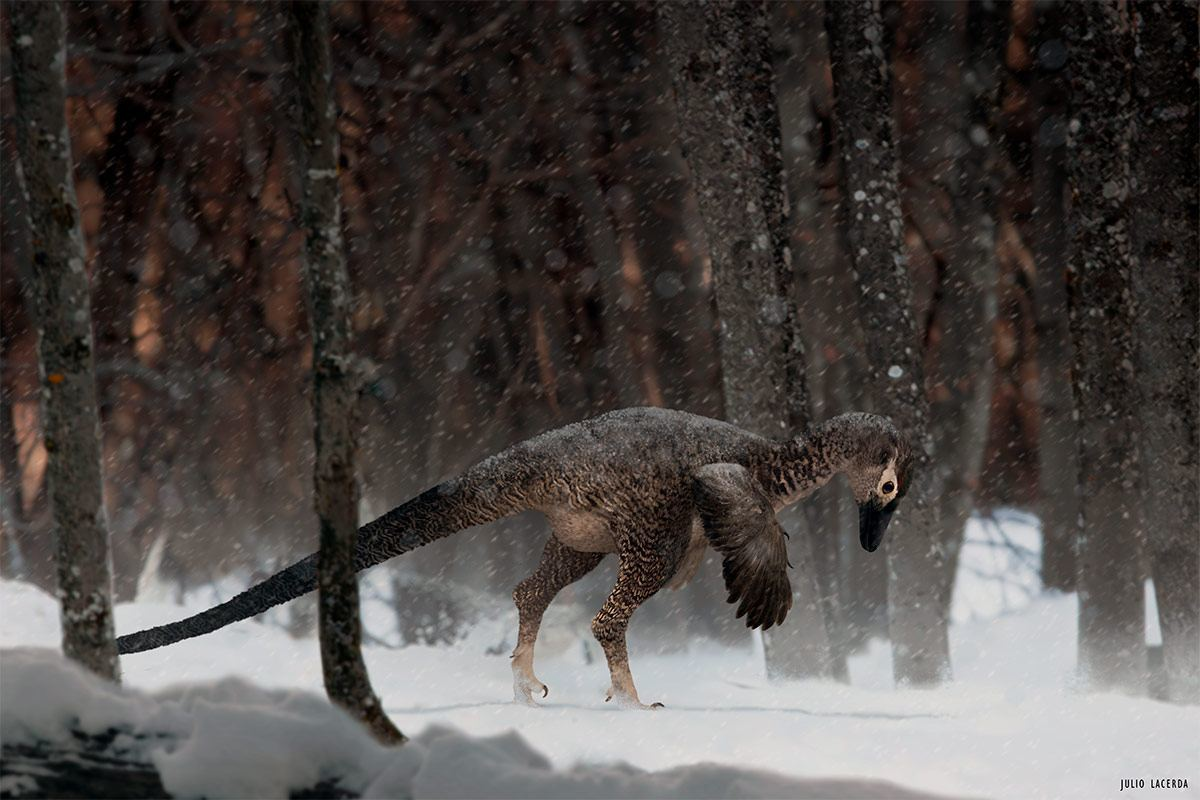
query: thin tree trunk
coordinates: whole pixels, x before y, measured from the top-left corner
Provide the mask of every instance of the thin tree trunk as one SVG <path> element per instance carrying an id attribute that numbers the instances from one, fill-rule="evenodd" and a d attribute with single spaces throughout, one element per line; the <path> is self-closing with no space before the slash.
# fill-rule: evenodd
<path id="1" fill-rule="evenodd" d="M 663 388 L 658 344 L 654 340 L 648 276 L 637 250 L 634 232 L 640 207 L 628 185 L 622 185 L 610 169 L 590 170 L 590 177 L 605 203 L 595 208 L 605 208 L 607 212 L 605 223 L 612 228 L 613 240 L 617 247 L 621 291 L 613 295 L 606 289 L 606 305 L 615 300 L 619 309 L 610 314 L 611 321 L 605 321 L 605 338 L 616 341 L 605 349 L 619 347 L 629 351 L 628 357 L 618 353 L 617 358 L 628 358 L 633 366 L 642 391 L 634 393 L 633 399 L 651 405 L 664 406 Z M 599 155 L 611 157 L 615 139 L 610 108 L 593 90 L 600 83 L 594 61 L 597 54 L 588 47 L 577 15 L 572 16 L 564 5 L 557 13 L 572 20 L 564 27 L 563 43 L 569 60 L 571 75 L 568 91 L 576 106 L 582 106 L 578 125 L 573 126 L 577 144 L 568 146 L 577 149 L 581 145 L 586 148 L 579 155 L 589 154 L 596 146 L 595 140 L 605 143 Z"/>
<path id="2" fill-rule="evenodd" d="M 825 389 L 835 370 L 830 370 L 830 351 L 834 359 L 850 349 L 842 344 L 846 328 L 844 315 L 838 312 L 837 273 L 845 274 L 845 265 L 841 263 L 831 206 L 822 202 L 822 180 L 834 152 L 818 117 L 818 106 L 828 106 L 828 91 L 825 82 L 829 59 L 824 40 L 823 13 L 819 5 L 777 3 L 771 7 L 776 49 L 776 84 L 789 204 L 791 246 L 795 266 L 792 300 L 803 333 L 814 419 L 827 419 L 850 408 L 831 409 Z M 840 512 L 843 486 L 835 482 L 808 499 L 804 504 L 831 651 L 832 674 L 837 680 L 848 681 L 847 658 L 851 637 L 843 610 L 842 562 L 843 516 Z"/>
<path id="3" fill-rule="evenodd" d="M 1133 162 L 1137 199 L 1133 206 L 1133 246 L 1138 268 L 1133 271 L 1134 297 L 1138 307 L 1137 381 L 1142 391 L 1140 447 L 1144 494 L 1143 511 L 1160 624 L 1170 700 L 1200 704 L 1200 488 L 1197 471 L 1200 460 L 1198 397 L 1198 271 L 1200 263 L 1200 236 L 1197 229 L 1200 142 L 1198 90 L 1197 2 L 1163 4 L 1143 3 L 1134 4 L 1136 45 L 1133 79 L 1137 107 Z"/>
<path id="4" fill-rule="evenodd" d="M 891 66 L 883 48 L 886 33 L 877 0 L 829 3 L 825 7 L 835 93 L 835 118 L 843 159 L 841 225 L 859 287 L 859 305 L 869 363 L 867 381 L 875 400 L 875 410 L 890 417 L 911 440 L 917 457 L 912 483 L 885 545 L 889 576 L 889 623 L 895 679 L 905 685 L 934 685 L 949 678 L 948 613 L 937 587 L 947 558 L 939 534 L 937 503 L 931 495 L 927 430 L 929 410 L 924 388 L 922 345 L 912 307 L 912 288 L 905 261 L 891 100 Z"/>
<path id="5" fill-rule="evenodd" d="M 1072 116 L 1068 141 L 1068 170 L 1071 189 L 1070 324 L 1074 345 L 1073 386 L 1078 417 L 1080 518 L 1079 545 L 1079 667 L 1084 680 L 1095 688 L 1140 692 L 1144 689 L 1146 660 L 1142 577 L 1136 437 L 1138 423 L 1129 219 L 1130 185 L 1129 163 L 1133 105 L 1130 77 L 1131 31 L 1127 12 L 1115 2 L 1095 2 L 1074 7 L 1069 23 Z"/>
<path id="6" fill-rule="evenodd" d="M 96 403 L 92 328 L 86 258 L 73 179 L 70 143 L 65 114 L 66 21 L 63 4 L 46 2 L 10 4 L 12 68 L 22 182 L 32 233 L 34 272 L 43 405 L 42 418 L 50 501 L 53 513 L 64 653 L 100 676 L 118 681 L 119 665 L 113 627 L 111 561 L 101 473 L 99 420 Z"/>
<path id="7" fill-rule="evenodd" d="M 798 254 L 802 260 L 815 242 L 823 242 L 828 251 L 809 258 L 815 293 L 820 294 L 820 314 L 806 315 L 803 321 L 820 339 L 811 339 L 814 364 L 825 360 L 825 417 L 868 408 L 874 399 L 867 385 L 867 359 L 861 320 L 852 310 L 857 308 L 859 289 L 840 221 L 843 160 L 836 126 L 829 43 L 824 7 L 819 5 L 815 22 L 823 41 L 819 61 L 810 65 L 810 85 L 820 88 L 819 102 L 812 103 L 816 116 L 812 147 L 826 166 L 820 182 L 824 188 L 815 218 L 809 218 L 809 224 L 815 228 Z M 863 550 L 859 543 L 858 511 L 847 485 L 839 481 L 832 488 L 836 497 L 843 579 L 841 604 L 846 622 L 846 647 L 848 652 L 862 650 L 872 638 L 887 638 L 888 572 L 885 558 Z"/>
<path id="8" fill-rule="evenodd" d="M 286 5 L 290 55 L 295 73 L 299 119 L 299 163 L 302 184 L 301 225 L 305 234 L 303 269 L 313 348 L 313 406 L 315 445 L 314 495 L 320 530 L 319 579 L 319 630 L 324 683 L 330 699 L 361 720 L 383 743 L 402 742 L 404 737 L 387 718 L 371 686 L 361 651 L 361 626 L 357 577 L 354 562 L 358 523 L 358 489 L 355 468 L 359 429 L 359 385 L 350 339 L 351 291 L 343 253 L 338 178 L 338 145 L 327 5 L 322 2 L 291 2 Z"/>
<path id="9" fill-rule="evenodd" d="M 810 356 L 810 386 L 824 388 L 818 415 L 823 419 L 865 408 L 866 364 L 861 326 L 857 314 L 845 312 L 856 307 L 858 290 L 838 228 L 841 159 L 836 133 L 833 129 L 833 99 L 823 7 L 800 4 L 798 13 L 814 15 L 802 27 L 811 29 L 819 44 L 819 51 L 808 55 L 808 79 L 813 117 L 809 137 L 811 154 L 820 170 L 810 194 L 798 191 L 793 201 L 797 225 L 796 260 L 804 265 L 810 280 L 801 309 L 802 323 L 808 331 L 807 344 Z M 861 549 L 858 539 L 858 512 L 846 483 L 839 481 L 827 487 L 817 498 L 826 528 L 818 534 L 834 538 L 840 575 L 837 604 L 830 619 L 843 630 L 831 635 L 836 670 L 845 655 L 864 646 L 871 637 L 887 637 L 887 561 Z"/>
<path id="10" fill-rule="evenodd" d="M 1070 11 L 1063 3 L 1040 6 L 1036 25 L 1037 65 L 1035 89 L 1041 114 L 1033 145 L 1033 188 L 1036 207 L 1030 227 L 1029 240 L 1036 267 L 1035 304 L 1040 424 L 1038 445 L 1039 495 L 1038 511 L 1043 530 L 1042 577 L 1044 587 L 1074 592 L 1077 572 L 1076 539 L 1079 500 L 1077 492 L 1078 457 L 1070 378 L 1071 344 L 1067 320 L 1066 247 L 1067 238 L 1064 201 L 1068 88 L 1063 71 L 1068 54 L 1063 39 L 1063 16 Z"/>
<path id="11" fill-rule="evenodd" d="M 803 343 L 792 298 L 793 280 L 779 123 L 770 48 L 768 7 L 762 2 L 692 6 L 671 3 L 660 6 L 664 37 L 671 60 L 681 146 L 690 169 L 712 261 L 717 311 L 721 326 L 720 349 L 726 415 L 730 422 L 765 436 L 778 437 L 798 434 L 811 417 Z M 796 601 L 788 627 L 768 642 L 768 671 L 779 677 L 828 677 L 832 668 L 816 570 L 808 535 L 792 539 L 796 554 Z"/>
<path id="12" fill-rule="evenodd" d="M 5 297 L 0 313 L 4 321 L 0 328 L 0 478 L 0 575 L 29 582 L 52 594 L 56 591 L 55 557 L 52 537 L 37 520 L 37 502 L 30 502 L 32 513 L 27 513 L 24 502 L 37 500 L 25 497 L 22 485 L 26 459 L 22 459 L 16 415 L 17 399 L 31 397 L 39 385 L 37 376 L 14 368 L 16 364 L 29 361 L 29 348 L 36 350 L 36 299 L 31 292 L 19 291 L 22 285 L 33 285 L 33 268 L 27 212 L 22 192 L 8 192 L 1 200 L 4 206 L 0 224 L 13 268 L 11 273 L 4 276 L 9 281 L 0 291 Z M 1 165 L 0 184 L 17 185 L 19 180 L 18 158 L 14 143 L 10 140 Z"/>
<path id="13" fill-rule="evenodd" d="M 994 371 L 991 356 L 997 304 L 995 287 L 997 279 L 995 240 L 997 184 L 998 112 L 1004 50 L 1008 38 L 1010 6 L 1009 2 L 973 3 L 966 5 L 966 59 L 960 79 L 957 119 L 963 148 L 954 165 L 955 174 L 950 195 L 953 230 L 941 272 L 936 312 L 940 335 L 931 386 L 930 429 L 936 458 L 933 466 L 945 558 L 939 586 L 942 607 L 949 611 L 966 524 L 974 507 L 987 437 Z M 955 8 L 947 4 L 929 4 L 939 11 Z"/>
<path id="14" fill-rule="evenodd" d="M 175 115 L 162 112 L 172 104 L 180 70 L 168 69 L 151 82 L 127 83 L 114 104 L 112 129 L 108 132 L 96 179 L 105 196 L 96 245 L 94 316 L 96 323 L 96 356 L 101 364 L 133 357 L 136 339 L 131 330 L 145 269 L 147 248 L 156 231 L 151 221 L 157 201 L 162 169 L 166 159 L 165 140 Z M 139 575 L 152 541 L 140 528 L 118 525 L 111 531 L 114 568 L 114 596 L 121 602 L 134 600 Z M 155 2 L 136 2 L 128 8 L 122 39 L 130 51 L 159 57 L 168 54 L 166 24 L 168 5 Z M 155 407 L 140 410 L 147 418 L 128 442 L 152 453 L 134 463 L 142 464 L 140 472 L 162 462 L 161 445 L 152 433 L 171 427 L 162 409 Z M 101 388 L 122 382 L 117 378 L 102 379 Z M 123 397 L 119 389 L 106 396 Z M 144 475 L 130 475 L 133 484 Z"/>
<path id="15" fill-rule="evenodd" d="M 605 388 L 619 406 L 640 405 L 643 398 L 637 367 L 630 348 L 627 319 L 634 304 L 624 273 L 621 251 L 612 215 L 602 186 L 589 161 L 593 156 L 589 138 L 595 134 L 596 120 L 588 107 L 587 88 L 579 73 L 588 71 L 580 46 L 571 47 L 574 32 L 569 30 L 570 21 L 552 19 L 565 48 L 572 54 L 570 76 L 556 82 L 555 100 L 562 105 L 559 118 L 554 120 L 570 169 L 569 182 L 580 207 L 584 237 L 597 272 L 603 303 L 602 357 Z"/>
<path id="16" fill-rule="evenodd" d="M 661 43 L 663 26 L 654 6 L 630 4 L 621 6 L 585 6 L 603 22 L 591 30 L 616 26 L 624 35 L 596 35 L 591 52 L 594 74 L 625 74 L 624 83 L 633 92 L 625 103 L 606 103 L 604 121 L 613 138 L 613 151 L 623 154 L 607 174 L 613 187 L 625 187 L 630 203 L 621 197 L 613 209 L 622 243 L 642 267 L 650 293 L 646 320 L 633 320 L 645 326 L 646 337 L 653 342 L 664 405 L 719 418 L 723 413 L 719 360 L 716 356 L 718 335 L 704 241 L 685 162 L 677 141 L 670 61 Z M 751 637 L 744 624 L 728 613 L 719 560 L 711 551 L 696 577 L 679 591 L 679 603 L 692 611 L 687 616 L 687 635 L 707 637 L 741 647 Z M 659 209 L 658 213 L 646 213 L 647 204 Z M 645 65 L 630 72 L 632 64 Z"/>

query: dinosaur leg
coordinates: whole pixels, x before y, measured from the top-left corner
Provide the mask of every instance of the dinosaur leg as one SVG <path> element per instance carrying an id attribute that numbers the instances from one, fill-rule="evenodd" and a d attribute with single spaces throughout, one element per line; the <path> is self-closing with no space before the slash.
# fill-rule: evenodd
<path id="1" fill-rule="evenodd" d="M 542 559 L 534 573 L 519 584 L 512 594 L 519 613 L 518 642 L 512 656 L 515 701 L 534 705 L 533 692 L 538 692 L 545 698 L 549 689 L 533 674 L 534 647 L 542 618 L 547 607 L 561 589 L 581 578 L 597 566 L 604 557 L 604 553 L 590 553 L 575 551 L 564 545 L 552 535 L 544 548 Z"/>
<path id="2" fill-rule="evenodd" d="M 637 708 L 661 707 L 661 702 L 647 706 L 640 701 L 629 666 L 626 639 L 626 633 L 630 619 L 637 608 L 666 584 L 675 572 L 679 559 L 677 552 L 668 557 L 658 553 L 623 553 L 616 584 L 605 603 L 592 621 L 592 631 L 605 652 L 611 676 L 611 685 L 606 701 L 615 699 L 619 706 Z"/>

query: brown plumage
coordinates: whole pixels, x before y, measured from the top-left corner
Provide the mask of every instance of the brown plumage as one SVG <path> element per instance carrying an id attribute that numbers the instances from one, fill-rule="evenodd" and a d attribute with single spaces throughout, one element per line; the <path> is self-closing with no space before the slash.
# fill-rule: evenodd
<path id="1" fill-rule="evenodd" d="M 694 472 L 693 497 L 707 539 L 723 558 L 723 574 L 730 604 L 739 603 L 736 618 L 746 617 L 748 627 L 766 629 L 783 622 L 793 603 L 791 585 L 786 571 L 790 564 L 787 557 L 786 535 L 777 520 L 769 499 L 755 483 L 747 470 L 739 464 L 710 464 Z"/>
<path id="2" fill-rule="evenodd" d="M 860 539 L 868 550 L 877 548 L 897 500 L 905 492 L 913 453 L 888 419 L 869 414 L 849 413 L 815 426 L 799 438 L 774 442 L 717 420 L 665 409 L 633 407 L 551 431 L 515 445 L 397 507 L 360 529 L 355 562 L 361 570 L 461 530 L 529 509 L 543 512 L 553 531 L 536 571 L 513 592 L 521 623 L 513 663 L 515 698 L 527 702 L 549 690 L 533 674 L 533 651 L 543 612 L 560 590 L 590 572 L 609 553 L 619 557 L 618 581 L 590 626 L 607 657 L 612 680 L 609 697 L 624 705 L 642 708 L 628 665 L 626 630 L 636 609 L 665 586 L 683 583 L 698 567 L 709 544 L 722 554 L 729 598 L 751 627 L 769 627 L 782 621 L 793 601 L 787 574 L 786 538 L 773 513 L 805 497 L 838 474 L 845 474 L 862 513 Z M 316 558 L 312 555 L 226 602 L 185 620 L 119 637 L 120 653 L 139 652 L 207 633 L 314 590 L 316 586 Z"/>

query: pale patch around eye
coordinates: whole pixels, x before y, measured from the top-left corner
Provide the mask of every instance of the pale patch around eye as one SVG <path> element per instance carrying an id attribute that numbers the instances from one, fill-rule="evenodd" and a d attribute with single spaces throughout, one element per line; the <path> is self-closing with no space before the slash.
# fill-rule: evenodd
<path id="1" fill-rule="evenodd" d="M 878 495 L 886 500 L 891 499 L 897 492 L 899 487 L 896 470 L 896 463 L 894 457 L 888 463 L 881 475 L 877 488 Z"/>

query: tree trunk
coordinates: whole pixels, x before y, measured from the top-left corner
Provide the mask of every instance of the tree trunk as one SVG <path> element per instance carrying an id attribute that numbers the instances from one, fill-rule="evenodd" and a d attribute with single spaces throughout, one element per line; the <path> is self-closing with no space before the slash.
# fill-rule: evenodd
<path id="1" fill-rule="evenodd" d="M 646 320 L 637 320 L 653 345 L 664 405 L 714 417 L 723 415 L 715 317 L 712 286 L 705 267 L 704 242 L 684 159 L 677 141 L 670 63 L 662 43 L 662 24 L 656 8 L 640 4 L 610 5 L 584 4 L 591 36 L 589 52 L 595 76 L 621 75 L 620 83 L 629 93 L 625 102 L 602 104 L 604 114 L 596 116 L 612 139 L 611 168 L 601 173 L 604 184 L 616 189 L 613 210 L 622 244 L 642 268 L 646 285 L 650 288 Z M 728 611 L 719 561 L 711 551 L 696 577 L 678 592 L 678 604 L 689 609 L 685 637 L 708 637 L 738 647 L 750 640 L 749 630 Z M 614 85 L 608 81 L 595 87 L 597 92 Z"/>
<path id="2" fill-rule="evenodd" d="M 555 83 L 554 102 L 560 106 L 558 116 L 551 120 L 570 168 L 569 183 L 580 210 L 583 237 L 595 268 L 603 302 L 602 317 L 602 347 L 599 360 L 604 380 L 599 382 L 619 407 L 642 405 L 643 399 L 637 367 L 629 343 L 630 313 L 634 304 L 624 272 L 624 265 L 616 228 L 605 191 L 590 162 L 594 155 L 591 144 L 596 132 L 597 122 L 589 101 L 587 79 L 591 77 L 583 50 L 569 20 L 558 20 L 564 9 L 553 9 L 543 23 L 558 33 L 557 40 L 569 55 L 569 66 L 564 77 Z"/>
<path id="3" fill-rule="evenodd" d="M 935 685 L 949 677 L 948 614 L 936 587 L 947 557 L 939 537 L 938 508 L 931 494 L 929 443 L 927 439 L 928 405 L 924 388 L 922 342 L 912 310 L 912 288 L 905 261 L 891 101 L 891 68 L 883 47 L 885 32 L 878 1 L 828 3 L 825 8 L 835 94 L 835 119 L 842 155 L 840 218 L 843 234 L 859 287 L 859 306 L 869 363 L 867 379 L 877 412 L 889 416 L 910 439 L 917 457 L 911 485 L 886 541 L 886 553 L 889 575 L 889 623 L 895 679 L 905 685 Z"/>
<path id="4" fill-rule="evenodd" d="M 101 474 L 99 428 L 94 373 L 93 340 L 86 258 L 73 179 L 70 144 L 65 114 L 66 21 L 62 3 L 13 3 L 11 7 L 12 65 L 22 183 L 30 220 L 43 404 L 42 425 L 48 460 L 47 472 L 50 502 L 53 513 L 64 653 L 104 678 L 119 680 L 119 666 L 113 628 L 111 560 Z"/>
<path id="5" fill-rule="evenodd" d="M 829 82 L 829 58 L 822 5 L 806 3 L 774 4 L 780 41 L 776 48 L 787 54 L 776 73 L 792 224 L 793 261 L 797 264 L 794 298 L 805 338 L 809 384 L 815 419 L 824 419 L 863 408 L 864 360 L 860 320 L 844 311 L 855 306 L 858 291 L 843 254 L 837 226 L 839 150 L 832 126 L 832 87 Z M 836 677 L 844 675 L 846 656 L 873 636 L 886 637 L 887 576 L 885 562 L 862 550 L 858 542 L 858 514 L 844 482 L 835 481 L 811 498 L 806 506 L 813 521 L 813 550 L 822 567 L 819 573 Z M 836 578 L 825 573 L 836 569 Z"/>
<path id="6" fill-rule="evenodd" d="M 150 82 L 127 83 L 114 102 L 113 123 L 98 167 L 97 180 L 105 198 L 96 243 L 94 314 L 96 325 L 96 359 L 103 364 L 135 358 L 136 338 L 131 331 L 146 268 L 147 248 L 156 231 L 151 221 L 158 199 L 168 130 L 176 118 L 162 109 L 172 107 L 179 69 L 167 69 Z M 114 568 L 114 595 L 119 602 L 133 601 L 144 558 L 154 540 L 144 527 L 115 524 L 111 532 Z M 168 5 L 152 2 L 132 3 L 124 17 L 122 40 L 133 53 L 169 57 L 167 25 Z M 139 410 L 146 417 L 136 433 L 127 439 L 142 455 L 128 473 L 108 476 L 115 486 L 124 476 L 131 485 L 145 479 L 152 466 L 164 462 L 160 434 L 170 426 L 163 409 L 152 407 Z M 102 396 L 121 397 L 121 377 L 105 378 L 101 371 Z"/>
<path id="7" fill-rule="evenodd" d="M 692 5 L 664 4 L 659 7 L 672 68 L 681 145 L 690 170 L 712 262 L 720 336 L 723 393 L 728 421 L 762 435 L 776 438 L 798 434 L 810 418 L 802 339 L 791 297 L 793 280 L 780 134 L 766 4 L 754 3 Z M 768 647 L 768 671 L 780 677 L 829 677 L 832 669 L 815 565 L 807 535 L 792 539 L 797 550 L 796 601 L 787 633 L 775 635 Z"/>
<path id="8" fill-rule="evenodd" d="M 1131 31 L 1126 11 L 1114 1 L 1074 6 L 1069 25 L 1072 117 L 1068 137 L 1068 171 L 1071 190 L 1070 325 L 1074 346 L 1073 387 L 1078 418 L 1080 519 L 1079 542 L 1079 663 L 1082 678 L 1094 688 L 1142 692 L 1145 682 L 1144 621 L 1136 439 L 1137 410 L 1129 214 L 1129 162 L 1133 104 L 1130 79 Z"/>
<path id="9" fill-rule="evenodd" d="M 1197 165 L 1198 119 L 1196 2 L 1134 5 L 1137 48 L 1133 68 L 1137 128 L 1132 159 L 1137 197 L 1133 207 L 1133 249 L 1138 263 L 1132 277 L 1138 316 L 1137 380 L 1142 392 L 1140 450 L 1144 491 L 1143 512 L 1161 629 L 1169 696 L 1174 702 L 1200 703 L 1200 492 L 1196 471 L 1200 461 L 1196 380 L 1198 373 L 1198 273 L 1200 242 L 1196 226 L 1200 180 Z"/>
<path id="10" fill-rule="evenodd" d="M 813 419 L 827 419 L 852 408 L 834 407 L 827 395 L 835 375 L 843 371 L 830 364 L 854 348 L 845 343 L 850 322 L 839 309 L 843 300 L 837 292 L 851 282 L 845 276 L 845 264 L 841 261 L 831 203 L 825 201 L 822 183 L 835 153 L 818 109 L 829 107 L 829 93 L 825 84 L 829 56 L 825 45 L 822 10 L 817 4 L 777 3 L 771 6 L 776 55 L 776 85 L 791 224 L 790 233 L 794 267 L 792 300 L 804 338 Z M 844 598 L 842 541 L 848 538 L 848 516 L 841 513 L 843 485 L 835 481 L 808 499 L 804 505 L 830 645 L 833 677 L 841 681 L 848 681 L 847 659 L 852 637 L 842 603 Z"/>
<path id="11" fill-rule="evenodd" d="M 936 457 L 933 466 L 945 560 L 938 587 L 942 609 L 949 612 L 966 523 L 973 511 L 987 437 L 994 368 L 991 357 L 997 302 L 995 289 L 997 278 L 995 238 L 996 218 L 998 113 L 1004 51 L 1009 31 L 1010 4 L 976 2 L 966 5 L 966 59 L 960 73 L 955 118 L 963 148 L 954 164 L 950 195 L 952 232 L 941 268 L 934 314 L 940 332 L 931 382 L 930 428 Z M 925 7 L 942 12 L 956 9 L 948 4 L 932 3 Z"/>
<path id="12" fill-rule="evenodd" d="M 386 716 L 370 684 L 361 649 L 361 627 L 358 587 L 354 559 L 358 522 L 358 488 L 355 471 L 359 421 L 358 371 L 351 351 L 350 324 L 352 297 L 343 253 L 338 178 L 338 146 L 327 6 L 324 2 L 292 2 L 287 4 L 288 41 L 295 78 L 299 116 L 299 158 L 303 193 L 300 210 L 304 239 L 303 269 L 313 349 L 313 405 L 315 448 L 314 495 L 320 530 L 319 579 L 319 631 L 324 682 L 330 699 L 358 718 L 385 744 L 405 740 Z"/>
<path id="13" fill-rule="evenodd" d="M 1070 379 L 1071 343 L 1067 320 L 1066 226 L 1064 201 L 1068 88 L 1063 71 L 1068 55 L 1063 37 L 1063 16 L 1070 11 L 1063 3 L 1040 6 L 1035 30 L 1037 38 L 1037 67 L 1035 89 L 1041 114 L 1033 145 L 1033 190 L 1036 205 L 1028 239 L 1035 262 L 1035 314 L 1040 426 L 1038 443 L 1039 495 L 1038 513 L 1042 524 L 1042 582 L 1046 588 L 1074 592 L 1077 572 L 1076 535 L 1079 510 L 1076 429 Z"/>
<path id="14" fill-rule="evenodd" d="M 0 381 L 0 543 L 0 575 L 32 583 L 52 595 L 56 590 L 56 579 L 52 536 L 38 520 L 38 498 L 27 498 L 22 487 L 26 458 L 22 459 L 20 435 L 17 429 L 17 409 L 36 394 L 39 383 L 36 370 L 20 369 L 16 365 L 33 367 L 36 362 L 36 310 L 34 293 L 22 291 L 22 286 L 33 286 L 33 266 L 27 208 L 21 191 L 0 192 L 0 229 L 3 233 L 6 259 L 0 269 Z M 0 186 L 19 186 L 18 154 L 14 137 L 5 140 L 0 159 Z"/>

